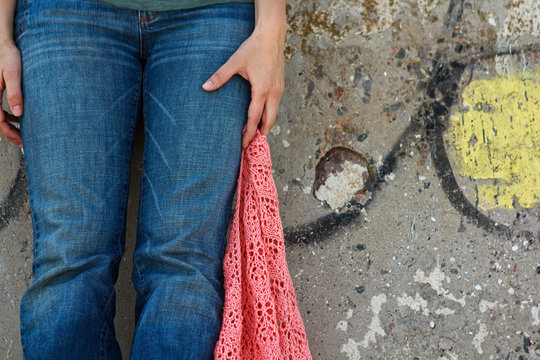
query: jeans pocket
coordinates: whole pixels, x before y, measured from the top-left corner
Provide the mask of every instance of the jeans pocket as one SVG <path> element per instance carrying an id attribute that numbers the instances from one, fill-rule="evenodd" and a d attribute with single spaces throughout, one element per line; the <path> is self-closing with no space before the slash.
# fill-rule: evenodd
<path id="1" fill-rule="evenodd" d="M 17 0 L 14 19 L 13 24 L 13 35 L 14 41 L 17 41 L 21 35 L 25 33 L 28 27 L 27 24 L 28 12 L 29 4 L 30 0 Z"/>

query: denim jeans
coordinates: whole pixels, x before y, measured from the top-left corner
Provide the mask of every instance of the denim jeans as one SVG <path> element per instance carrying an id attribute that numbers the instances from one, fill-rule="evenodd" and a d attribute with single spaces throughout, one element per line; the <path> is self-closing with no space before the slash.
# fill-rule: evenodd
<path id="1" fill-rule="evenodd" d="M 131 151 L 136 124 L 143 116 L 145 139 L 136 243 L 132 276 L 137 295 L 131 359 L 211 359 L 221 325 L 224 292 L 222 265 L 228 222 L 240 164 L 242 130 L 246 122 L 250 96 L 250 83 L 236 74 L 218 91 L 207 93 L 201 85 L 230 57 L 254 29 L 254 5 L 235 3 L 161 12 L 141 11 L 115 7 L 99 0 L 18 0 L 13 35 L 22 55 L 22 88 L 24 100 L 21 128 L 28 182 L 33 230 L 33 280 L 22 296 L 20 308 L 20 327 L 24 359 L 121 359 L 113 321 L 116 299 L 114 287 L 125 246 L 125 225 Z"/>

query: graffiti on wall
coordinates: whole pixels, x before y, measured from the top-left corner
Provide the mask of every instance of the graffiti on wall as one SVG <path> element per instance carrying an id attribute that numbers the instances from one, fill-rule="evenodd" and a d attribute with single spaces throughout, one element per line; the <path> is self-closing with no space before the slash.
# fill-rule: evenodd
<path id="1" fill-rule="evenodd" d="M 515 131 L 510 132 L 503 121 L 498 125 L 505 133 L 498 152 L 493 156 L 502 156 L 501 152 L 510 151 L 517 147 L 526 153 L 519 159 L 509 156 L 504 161 L 505 167 L 501 164 L 490 165 L 487 154 L 483 166 L 469 166 L 463 175 L 482 177 L 484 173 L 493 169 L 506 170 L 497 185 L 478 184 L 476 198 L 472 199 L 464 194 L 458 182 L 455 170 L 456 165 L 450 160 L 445 138 L 449 127 L 455 134 L 456 126 L 452 127 L 451 122 L 460 120 L 451 112 L 451 108 L 462 101 L 464 97 L 470 97 L 471 88 L 466 88 L 471 82 L 476 68 L 481 66 L 481 62 L 501 56 L 509 56 L 522 57 L 525 53 L 537 58 L 539 51 L 538 45 L 522 49 L 517 48 L 506 51 L 481 53 L 475 56 L 435 65 L 436 70 L 426 87 L 427 100 L 420 105 L 410 124 L 395 143 L 381 165 L 377 170 L 368 190 L 372 196 L 363 203 L 352 201 L 353 206 L 348 210 L 340 213 L 330 213 L 310 223 L 292 228 L 285 228 L 285 239 L 290 243 L 302 243 L 320 241 L 333 234 L 339 229 L 358 221 L 362 216 L 361 209 L 368 207 L 373 201 L 379 191 L 383 190 L 386 176 L 392 174 L 400 157 L 405 155 L 404 150 L 418 132 L 423 132 L 430 149 L 432 159 L 442 188 L 455 209 L 459 211 L 470 222 L 487 231 L 505 236 L 516 234 L 528 237 L 540 236 L 536 224 L 530 223 L 538 216 L 534 209 L 529 211 L 526 206 L 534 207 L 538 203 L 539 189 L 536 177 L 531 172 L 538 171 L 538 153 L 534 144 L 539 141 L 540 131 L 538 122 L 534 122 L 536 114 L 531 113 L 538 108 L 538 93 L 528 94 L 524 88 L 519 94 L 523 99 L 504 99 L 515 90 L 506 83 L 500 94 L 502 100 L 496 99 L 499 104 L 512 100 L 516 105 L 510 112 L 525 112 L 514 120 Z M 497 193 L 507 208 L 518 207 L 520 211 L 514 224 L 506 225 L 494 218 L 485 214 L 482 200 L 490 197 L 490 191 L 492 199 Z M 516 166 L 528 167 L 529 171 L 521 175 L 527 183 L 515 181 L 508 185 L 505 193 L 500 195 L 502 186 L 510 181 L 512 163 Z M 486 100 L 484 93 L 484 100 L 478 99 L 475 105 L 476 113 L 469 121 L 469 128 L 479 115 L 478 106 L 489 106 L 490 101 L 496 103 L 495 97 Z M 539 75 L 534 73 L 524 75 L 531 84 L 530 89 L 538 89 Z M 502 109 L 495 114 L 483 114 L 489 118 L 501 117 L 508 113 Z M 523 133 L 530 146 L 525 148 L 516 133 Z M 516 190 L 524 193 L 520 203 L 514 204 Z M 517 80 L 510 78 L 506 82 L 522 84 L 527 80 Z M 518 103 L 530 101 L 528 109 Z M 494 83 L 500 85 L 500 78 L 495 78 Z M 492 84 L 490 89 L 496 88 Z"/>

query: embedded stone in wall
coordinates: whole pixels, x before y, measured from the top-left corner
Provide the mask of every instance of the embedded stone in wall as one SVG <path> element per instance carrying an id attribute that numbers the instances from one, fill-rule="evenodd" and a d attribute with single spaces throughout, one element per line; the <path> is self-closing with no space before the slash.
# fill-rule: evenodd
<path id="1" fill-rule="evenodd" d="M 366 192 L 372 179 L 372 171 L 368 162 L 363 155 L 353 150 L 343 147 L 334 147 L 323 156 L 319 161 L 316 167 L 315 174 L 315 181 L 313 187 L 313 194 L 318 200 L 326 202 L 332 209 L 337 210 L 345 206 L 356 196 L 360 193 Z"/>

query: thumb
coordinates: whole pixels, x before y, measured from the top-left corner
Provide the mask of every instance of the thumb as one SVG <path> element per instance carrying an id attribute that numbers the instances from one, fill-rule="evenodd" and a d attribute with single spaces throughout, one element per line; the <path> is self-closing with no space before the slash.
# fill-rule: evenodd
<path id="1" fill-rule="evenodd" d="M 22 116 L 22 105 L 23 103 L 21 87 L 21 74 L 20 69 L 15 68 L 11 67 L 9 68 L 5 68 L 3 72 L 3 76 L 6 87 L 6 98 L 10 109 L 14 116 Z"/>
<path id="2" fill-rule="evenodd" d="M 212 91 L 217 89 L 227 82 L 232 76 L 238 72 L 238 66 L 237 62 L 233 56 L 228 61 L 219 68 L 202 86 L 204 90 L 208 91 Z"/>

